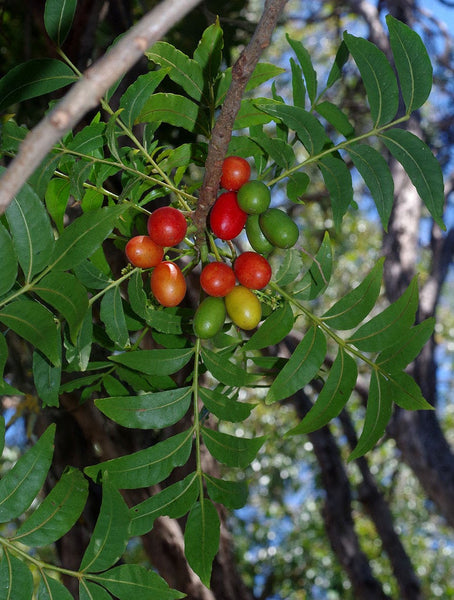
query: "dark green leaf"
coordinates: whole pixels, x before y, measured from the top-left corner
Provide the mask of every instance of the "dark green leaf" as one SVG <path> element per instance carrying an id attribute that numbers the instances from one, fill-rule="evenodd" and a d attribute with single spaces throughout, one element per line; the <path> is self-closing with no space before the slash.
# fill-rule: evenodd
<path id="1" fill-rule="evenodd" d="M 344 215 L 353 201 L 353 191 L 351 173 L 344 161 L 338 154 L 330 154 L 321 158 L 317 164 L 320 170 L 329 193 L 332 207 L 334 224 L 336 228 L 340 227 Z"/>
<path id="2" fill-rule="evenodd" d="M 244 346 L 243 350 L 257 350 L 277 344 L 284 339 L 293 328 L 294 320 L 293 312 L 289 303 L 285 302 L 282 306 L 273 311 L 270 316 L 266 318 L 257 331 L 255 332 Z"/>
<path id="3" fill-rule="evenodd" d="M 218 20 L 204 30 L 202 37 L 193 55 L 194 60 L 199 64 L 202 69 L 205 79 L 211 82 L 216 78 L 222 61 L 223 36 L 223 32 Z"/>
<path id="4" fill-rule="evenodd" d="M 66 228 L 56 242 L 54 252 L 52 259 L 52 267 L 61 270 L 72 269 L 94 253 L 101 245 L 104 240 L 111 232 L 114 227 L 116 221 L 127 208 L 125 205 L 119 205 L 102 208 L 82 215 Z"/>
<path id="5" fill-rule="evenodd" d="M 123 349 L 130 345 L 129 338 L 120 290 L 118 285 L 107 290 L 102 299 L 100 307 L 100 319 L 104 324 L 106 333 L 119 349 Z"/>
<path id="6" fill-rule="evenodd" d="M 310 182 L 310 177 L 305 173 L 298 172 L 290 174 L 288 177 L 286 192 L 288 197 L 292 202 L 299 203 L 304 202 L 302 197 L 306 191 L 308 186 Z"/>
<path id="7" fill-rule="evenodd" d="M 348 400 L 355 385 L 357 377 L 357 369 L 355 361 L 339 347 L 338 354 L 331 368 L 327 379 L 313 406 L 298 425 L 289 431 L 287 435 L 294 435 L 312 432 L 328 424 L 330 420 L 338 416 L 341 411 Z"/>
<path id="8" fill-rule="evenodd" d="M 55 424 L 49 426 L 34 446 L 25 452 L 0 481 L 0 522 L 5 523 L 18 517 L 29 507 L 41 488 L 46 478 L 53 457 L 53 444 L 55 432 Z"/>
<path id="9" fill-rule="evenodd" d="M 75 342 L 82 322 L 88 309 L 88 297 L 86 288 L 79 282 L 77 278 L 68 273 L 52 272 L 46 276 L 34 287 L 34 291 L 47 303 L 57 310 L 64 318 L 67 322 L 70 330 L 72 342 Z"/>
<path id="10" fill-rule="evenodd" d="M 84 507 L 88 494 L 88 482 L 79 470 L 69 467 L 55 486 L 38 507 L 21 526 L 13 539 L 29 546 L 42 546 L 51 544 L 59 539 L 69 531 L 79 517 Z"/>
<path id="11" fill-rule="evenodd" d="M 301 252 L 295 248 L 290 248 L 277 257 L 276 265 L 273 264 L 273 272 L 275 272 L 273 279 L 280 286 L 285 286 L 294 282 L 304 269 L 303 257 Z"/>
<path id="12" fill-rule="evenodd" d="M 98 518 L 94 529 L 80 565 L 80 571 L 87 572 L 98 572 L 106 570 L 119 560 L 126 548 L 129 537 L 129 510 L 119 491 L 110 485 L 109 481 L 103 481 L 102 502 Z"/>
<path id="13" fill-rule="evenodd" d="M 206 481 L 207 491 L 211 499 L 215 502 L 222 504 L 228 508 L 235 510 L 241 508 L 246 504 L 248 496 L 248 484 L 244 481 L 229 481 L 216 478 L 204 473 L 204 477 Z"/>
<path id="14" fill-rule="evenodd" d="M 66 358 L 69 364 L 75 365 L 82 371 L 86 370 L 90 357 L 93 338 L 93 320 L 91 306 L 86 314 L 78 333 L 76 343 L 74 346 L 68 342 L 66 342 Z"/>
<path id="15" fill-rule="evenodd" d="M 151 96 L 144 105 L 139 115 L 136 119 L 136 123 L 151 122 L 164 122 L 176 127 L 180 127 L 189 131 L 203 133 L 208 136 L 209 128 L 206 120 L 200 112 L 200 108 L 198 104 L 189 99 L 179 95 L 167 93 L 156 93 Z"/>
<path id="16" fill-rule="evenodd" d="M 241 129 L 258 125 L 262 125 L 272 121 L 271 116 L 269 116 L 259 107 L 257 105 L 254 99 L 246 98 L 242 100 L 240 110 L 238 111 L 233 129 Z"/>
<path id="17" fill-rule="evenodd" d="M 40 199 L 44 199 L 49 183 L 54 175 L 61 158 L 60 156 L 50 152 L 44 159 L 27 181 L 37 194 Z"/>
<path id="18" fill-rule="evenodd" d="M 408 114 L 422 106 L 429 96 L 433 81 L 433 68 L 427 51 L 419 35 L 404 23 L 387 14 L 386 19 L 390 36 L 390 43 L 394 58 L 395 64 L 399 77 L 402 95 Z"/>
<path id="19" fill-rule="evenodd" d="M 419 138 L 410 132 L 405 130 L 396 128 L 388 130 L 380 134 L 380 136 L 391 153 L 401 164 L 407 173 L 425 205 L 436 222 L 443 229 L 447 229 L 443 223 L 444 197 L 444 186 L 441 166 L 427 145 Z"/>
<path id="20" fill-rule="evenodd" d="M 375 127 L 379 127 L 388 123 L 395 117 L 398 108 L 399 92 L 397 81 L 393 70 L 384 53 L 375 45 L 363 38 L 344 33 L 344 40 L 350 52 L 354 59 L 362 77 L 368 98 L 372 119 Z"/>
<path id="21" fill-rule="evenodd" d="M 331 327 L 342 330 L 347 330 L 356 327 L 370 312 L 374 306 L 378 298 L 380 292 L 383 272 L 384 259 L 379 259 L 365 279 L 355 288 L 335 303 L 322 317 L 325 322 Z"/>
<path id="22" fill-rule="evenodd" d="M 369 393 L 366 408 L 366 414 L 365 419 L 360 437 L 356 446 L 349 456 L 348 460 L 351 461 L 363 455 L 374 447 L 380 438 L 384 435 L 386 427 L 391 417 L 393 401 L 390 391 L 390 383 L 380 374 L 376 371 L 372 371 Z"/>
<path id="23" fill-rule="evenodd" d="M 415 277 L 400 298 L 359 328 L 347 341 L 354 345 L 361 351 L 373 352 L 380 351 L 394 345 L 405 336 L 408 336 L 411 325 L 414 323 L 415 315 L 418 305 L 418 292 L 417 281 Z"/>
<path id="24" fill-rule="evenodd" d="M 20 299 L 12 302 L 5 306 L 0 312 L 0 321 L 10 328 L 38 349 L 57 367 L 60 363 L 60 346 L 61 344 L 60 335 L 53 317 L 52 313 L 38 302 L 24 299 Z"/>
<path id="25" fill-rule="evenodd" d="M 198 62 L 190 58 L 185 54 L 167 42 L 160 41 L 155 43 L 150 50 L 145 53 L 148 59 L 154 62 L 167 70 L 170 79 L 182 87 L 185 92 L 192 98 L 197 101 L 201 101 L 204 90 L 204 78 L 203 71 Z"/>
<path id="26" fill-rule="evenodd" d="M 67 588 L 55 578 L 46 575 L 46 573 L 42 570 L 41 575 L 42 579 L 41 579 L 38 590 L 38 600 L 73 600 L 73 597 Z"/>
<path id="27" fill-rule="evenodd" d="M 256 405 L 237 401 L 235 398 L 216 389 L 212 389 L 201 387 L 199 389 L 200 398 L 209 412 L 215 415 L 218 419 L 233 422 L 240 422 L 246 419 Z"/>
<path id="28" fill-rule="evenodd" d="M 5 443 L 5 420 L 3 416 L 4 415 L 0 415 L 0 456 L 3 452 Z"/>
<path id="29" fill-rule="evenodd" d="M 202 359 L 205 366 L 215 379 L 224 384 L 231 386 L 244 387 L 252 383 L 256 380 L 256 376 L 247 372 L 247 371 L 224 357 L 220 353 L 216 353 L 206 348 L 202 348 Z"/>
<path id="30" fill-rule="evenodd" d="M 169 588 L 167 583 L 155 572 L 140 565 L 132 564 L 125 564 L 113 568 L 102 574 L 97 575 L 96 580 L 113 594 L 119 600 L 135 600 L 139 599 L 144 600 L 148 599 L 151 600 L 174 600 L 186 597 L 186 595 L 178 591 Z"/>
<path id="31" fill-rule="evenodd" d="M 165 479 L 176 466 L 184 465 L 189 457 L 192 445 L 192 429 L 175 435 L 150 447 L 128 455 L 85 468 L 85 473 L 95 481 L 106 471 L 110 483 L 120 489 L 135 489 L 154 485 Z"/>
<path id="32" fill-rule="evenodd" d="M 191 360 L 194 352 L 194 348 L 186 348 L 182 349 L 167 349 L 139 350 L 110 356 L 109 359 L 116 363 L 119 363 L 142 373 L 149 375 L 169 375 L 177 372 Z"/>
<path id="33" fill-rule="evenodd" d="M 38 351 L 36 349 L 33 353 L 33 361 L 32 366 L 34 383 L 38 397 L 40 398 L 44 406 L 59 406 L 59 393 L 61 378 L 61 355 L 58 366 L 52 365 L 47 358 Z"/>
<path id="34" fill-rule="evenodd" d="M 110 277 L 102 271 L 90 260 L 85 260 L 74 267 L 74 273 L 81 284 L 90 289 L 100 290 L 106 288 L 113 281 Z"/>
<path id="35" fill-rule="evenodd" d="M 60 47 L 61 47 L 67 36 L 71 28 L 77 4 L 77 0 L 46 0 L 44 12 L 44 22 L 46 30 L 50 38 Z"/>
<path id="36" fill-rule="evenodd" d="M 0 600 L 31 600 L 33 595 L 33 577 L 25 562 L 5 551 L 4 550 L 0 565 Z"/>
<path id="37" fill-rule="evenodd" d="M 347 138 L 354 134 L 354 128 L 345 113 L 334 104 L 328 101 L 324 101 L 317 104 L 316 107 L 317 112 L 327 120 L 336 130 Z"/>
<path id="38" fill-rule="evenodd" d="M 293 105 L 305 108 L 306 102 L 306 89 L 303 78 L 302 70 L 300 66 L 291 57 L 290 62 L 292 74 L 292 87 Z"/>
<path id="39" fill-rule="evenodd" d="M 70 194 L 70 182 L 64 179 L 54 178 L 48 184 L 45 194 L 45 202 L 48 212 L 55 224 L 60 235 L 64 228 L 64 217 L 66 212 L 66 208 Z"/>
<path id="40" fill-rule="evenodd" d="M 105 135 L 106 127 L 106 123 L 96 122 L 85 127 L 79 132 L 74 137 L 66 146 L 69 151 L 76 152 L 79 154 L 90 156 L 96 156 L 94 155 L 103 156 L 101 151 L 106 141 Z"/>
<path id="41" fill-rule="evenodd" d="M 394 373 L 389 380 L 388 390 L 392 401 L 393 402 L 405 410 L 432 410 L 435 408 L 425 400 L 419 386 L 413 378 L 407 373 L 401 372 L 399 373 Z"/>
<path id="42" fill-rule="evenodd" d="M 278 166 L 284 169 L 288 169 L 294 163 L 295 159 L 293 148 L 286 142 L 277 138 L 271 138 L 266 135 L 261 135 L 252 138 L 269 156 L 276 164 Z"/>
<path id="43" fill-rule="evenodd" d="M 311 327 L 295 349 L 290 358 L 278 375 L 271 386 L 265 399 L 266 403 L 270 404 L 289 397 L 309 383 L 317 374 L 320 367 L 326 355 L 326 339 L 324 335 L 318 327 Z"/>
<path id="44" fill-rule="evenodd" d="M 79 600 L 112 600 L 112 596 L 103 588 L 90 581 L 86 581 L 83 577 L 79 583 Z"/>
<path id="45" fill-rule="evenodd" d="M 131 521 L 130 536 L 136 536 L 143 535 L 150 531 L 156 518 L 163 515 L 167 515 L 171 518 L 180 518 L 187 514 L 196 501 L 199 493 L 199 485 L 196 473 L 191 473 L 182 480 L 170 485 L 144 501 L 130 509 L 130 517 Z"/>
<path id="46" fill-rule="evenodd" d="M 349 52 L 347 46 L 344 41 L 342 41 L 336 53 L 335 59 L 332 67 L 329 73 L 326 85 L 327 89 L 333 86 L 335 82 L 339 80 L 342 76 L 342 71 L 343 67 L 347 61 L 349 56 Z"/>
<path id="47" fill-rule="evenodd" d="M 311 103 L 314 103 L 317 95 L 317 75 L 315 70 L 313 67 L 310 54 L 299 41 L 291 39 L 287 33 L 286 38 L 296 55 L 301 65 L 305 79 L 308 95 Z"/>
<path id="48" fill-rule="evenodd" d="M 192 387 L 185 387 L 165 391 L 132 396 L 123 396 L 97 399 L 95 403 L 98 409 L 115 422 L 125 427 L 143 429 L 160 429 L 172 425 L 178 421 L 186 414 L 191 400 L 192 392 Z"/>
<path id="49" fill-rule="evenodd" d="M 25 100 L 46 94 L 66 86 L 77 80 L 77 78 L 69 66 L 57 59 L 45 58 L 40 59 L 34 59 L 18 65 L 9 70 L 7 74 L 0 79 L 0 111 L 3 111 L 12 105 Z"/>
<path id="50" fill-rule="evenodd" d="M 300 281 L 295 284 L 292 291 L 293 296 L 299 300 L 313 300 L 322 294 L 326 289 L 331 278 L 333 262 L 333 252 L 330 238 L 328 232 L 325 232 L 324 238 L 320 247 L 309 269 Z"/>
<path id="51" fill-rule="evenodd" d="M 200 578 L 203 584 L 210 589 L 210 583 L 213 560 L 219 549 L 220 533 L 220 520 L 216 509 L 210 500 L 202 497 L 194 506 L 190 512 L 186 523 L 184 536 L 185 552 L 186 557 L 191 567 Z"/>
<path id="52" fill-rule="evenodd" d="M 124 110 L 121 113 L 121 119 L 128 128 L 132 129 L 137 118 L 146 102 L 155 90 L 167 73 L 166 69 L 155 70 L 139 76 L 128 88 L 122 96 L 120 100 L 120 108 Z"/>
<path id="53" fill-rule="evenodd" d="M 260 436 L 253 438 L 249 438 L 239 437 L 217 431 L 202 426 L 202 437 L 207 448 L 214 458 L 222 463 L 232 467 L 245 468 L 251 463 L 266 440 L 266 436 Z"/>
<path id="54" fill-rule="evenodd" d="M 35 192 L 29 185 L 25 184 L 12 201 L 5 213 L 8 222 L 17 256 L 25 277 L 26 283 L 30 282 L 33 276 L 41 271 L 48 265 L 54 246 L 54 237 L 49 218 L 43 204 Z"/>
<path id="55" fill-rule="evenodd" d="M 382 369 L 389 373 L 395 373 L 403 369 L 415 359 L 419 354 L 424 346 L 430 338 L 434 330 L 435 320 L 430 318 L 411 328 L 409 333 L 403 337 L 394 345 L 386 349 L 380 353 L 376 360 L 376 364 Z"/>
<path id="56" fill-rule="evenodd" d="M 0 255 L 2 259 L 2 268 L 0 282 L 0 296 L 6 294 L 14 284 L 16 280 L 18 269 L 18 262 L 15 249 L 9 233 L 0 222 Z"/>
<path id="57" fill-rule="evenodd" d="M 388 224 L 394 200 L 394 183 L 389 166 L 381 154 L 372 147 L 364 144 L 356 144 L 348 146 L 347 150 L 356 168 L 366 184 L 375 203 L 384 230 L 387 231 Z"/>
<path id="58" fill-rule="evenodd" d="M 271 63 L 259 62 L 256 66 L 254 70 L 252 75 L 248 81 L 246 85 L 245 91 L 250 91 L 256 88 L 267 81 L 285 72 L 285 69 L 276 65 Z"/>

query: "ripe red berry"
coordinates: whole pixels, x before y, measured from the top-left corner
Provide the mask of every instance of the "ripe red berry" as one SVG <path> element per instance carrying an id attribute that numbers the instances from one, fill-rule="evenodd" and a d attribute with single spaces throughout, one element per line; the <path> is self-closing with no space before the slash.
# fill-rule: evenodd
<path id="1" fill-rule="evenodd" d="M 248 181 L 250 176 L 251 170 L 249 163 L 244 158 L 237 156 L 230 156 L 225 158 L 222 168 L 222 174 L 220 183 L 223 188 L 230 191 L 236 191 L 240 189 L 242 185 Z"/>
<path id="2" fill-rule="evenodd" d="M 187 229 L 187 225 L 186 220 L 182 212 L 175 208 L 171 207 L 161 207 L 152 212 L 148 219 L 147 226 L 149 235 L 154 242 L 160 246 L 165 247 L 170 247 L 178 245 L 185 237 Z"/>
<path id="3" fill-rule="evenodd" d="M 203 269 L 200 276 L 200 283 L 202 288 L 209 296 L 220 297 L 226 296 L 233 288 L 235 286 L 236 280 L 234 272 L 230 266 L 221 262 L 213 262 L 206 265 Z"/>
<path id="4" fill-rule="evenodd" d="M 270 265 L 266 258 L 255 252 L 248 252 L 241 253 L 234 262 L 234 272 L 240 284 L 250 289 L 263 289 L 270 281 L 272 274 L 272 270 Z"/>
<path id="5" fill-rule="evenodd" d="M 237 200 L 237 196 L 235 192 L 225 192 L 219 196 L 214 204 L 210 214 L 210 225 L 213 232 L 217 237 L 223 240 L 230 240 L 238 236 L 245 224 L 248 216 L 239 206 Z"/>
<path id="6" fill-rule="evenodd" d="M 155 267 L 163 259 L 163 249 L 160 245 L 159 247 L 149 236 L 141 235 L 132 238 L 126 243 L 125 252 L 127 258 L 134 266 L 142 268 L 148 268 Z"/>

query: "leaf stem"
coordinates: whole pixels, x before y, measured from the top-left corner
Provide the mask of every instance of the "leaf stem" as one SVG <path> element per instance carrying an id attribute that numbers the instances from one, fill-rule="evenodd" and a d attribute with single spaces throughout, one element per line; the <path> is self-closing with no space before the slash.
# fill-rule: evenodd
<path id="1" fill-rule="evenodd" d="M 201 461 L 201 442 L 200 438 L 201 436 L 200 432 L 201 424 L 198 404 L 199 392 L 199 363 L 201 348 L 201 340 L 197 336 L 196 340 L 195 351 L 194 370 L 192 387 L 193 395 L 194 427 L 196 450 L 196 470 L 199 483 L 199 494 L 202 499 L 204 494 L 203 483 L 203 473 Z"/>

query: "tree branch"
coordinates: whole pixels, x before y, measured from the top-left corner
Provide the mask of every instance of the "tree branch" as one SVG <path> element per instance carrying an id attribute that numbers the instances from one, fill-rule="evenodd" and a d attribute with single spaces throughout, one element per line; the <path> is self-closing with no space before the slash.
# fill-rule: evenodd
<path id="1" fill-rule="evenodd" d="M 159 39 L 186 14 L 200 2 L 200 0 L 164 0 L 146 15 L 120 39 L 114 47 L 88 69 L 81 78 L 55 107 L 27 136 L 21 146 L 18 153 L 3 176 L 0 180 L 0 215 L 4 212 L 15 195 L 59 139 L 66 133 L 91 109 L 97 106 L 104 93 L 136 63 L 150 46 Z"/>
<path id="2" fill-rule="evenodd" d="M 232 69 L 232 81 L 226 96 L 222 109 L 213 129 L 208 151 L 204 180 L 200 192 L 198 204 L 193 220 L 197 228 L 197 238 L 201 239 L 209 211 L 216 198 L 222 170 L 222 163 L 227 151 L 230 140 L 235 119 L 238 112 L 246 85 L 249 80 L 262 53 L 269 44 L 278 20 L 287 0 L 267 0 L 264 9 L 262 16 L 250 41 L 239 57 Z"/>

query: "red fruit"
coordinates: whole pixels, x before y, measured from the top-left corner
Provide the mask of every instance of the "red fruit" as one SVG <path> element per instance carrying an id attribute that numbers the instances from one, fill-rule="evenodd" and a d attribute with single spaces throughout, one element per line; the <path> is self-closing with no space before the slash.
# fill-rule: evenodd
<path id="1" fill-rule="evenodd" d="M 272 270 L 270 265 L 266 258 L 255 252 L 248 252 L 243 253 L 237 257 L 234 263 L 234 272 L 240 284 L 250 289 L 263 289 L 269 282 L 272 275 Z"/>
<path id="2" fill-rule="evenodd" d="M 161 262 L 163 255 L 163 249 L 160 245 L 159 247 L 149 236 L 141 235 L 132 238 L 126 243 L 125 252 L 127 258 L 134 266 L 142 268 L 149 268 L 154 267 Z"/>
<path id="3" fill-rule="evenodd" d="M 210 214 L 210 225 L 213 232 L 217 237 L 223 240 L 230 240 L 238 236 L 245 224 L 248 216 L 239 206 L 237 202 L 237 196 L 235 192 L 225 192 L 219 196 L 214 204 Z"/>
<path id="4" fill-rule="evenodd" d="M 220 182 L 221 186 L 227 190 L 231 191 L 235 191 L 239 190 L 241 186 L 249 180 L 251 169 L 249 163 L 244 158 L 237 156 L 230 156 L 225 158 L 222 168 L 222 174 Z"/>
<path id="5" fill-rule="evenodd" d="M 236 280 L 234 272 L 231 267 L 224 263 L 220 262 L 213 262 L 206 265 L 201 272 L 200 281 L 201 287 L 209 296 L 220 297 L 226 296 L 233 288 L 235 286 Z"/>
<path id="6" fill-rule="evenodd" d="M 186 281 L 180 268 L 174 263 L 170 261 L 162 261 L 153 270 L 151 276 L 151 291 L 160 304 L 167 307 L 177 306 L 184 298 L 186 291 Z"/>
<path id="7" fill-rule="evenodd" d="M 152 212 L 148 219 L 147 226 L 149 235 L 154 242 L 160 246 L 165 247 L 170 247 L 178 245 L 185 237 L 187 229 L 187 225 L 185 217 L 179 210 L 172 207 L 161 207 Z"/>

